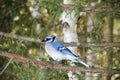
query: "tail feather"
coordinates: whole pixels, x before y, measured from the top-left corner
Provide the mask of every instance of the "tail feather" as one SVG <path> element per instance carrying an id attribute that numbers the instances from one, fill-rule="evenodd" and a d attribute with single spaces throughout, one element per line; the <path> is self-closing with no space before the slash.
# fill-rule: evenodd
<path id="1" fill-rule="evenodd" d="M 86 63 L 82 61 L 77 57 L 76 56 L 66 55 L 65 58 L 66 59 L 70 60 L 74 62 L 78 62 L 82 64 L 87 67 L 89 67 L 91 66 Z"/>
<path id="2" fill-rule="evenodd" d="M 77 61 L 79 62 L 85 66 L 89 68 L 91 66 L 86 63 L 80 60 Z"/>

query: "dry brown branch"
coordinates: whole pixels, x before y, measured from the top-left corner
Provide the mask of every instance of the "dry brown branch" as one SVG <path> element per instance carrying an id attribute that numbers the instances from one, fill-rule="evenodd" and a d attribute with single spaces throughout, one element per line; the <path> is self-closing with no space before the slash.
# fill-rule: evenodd
<path id="1" fill-rule="evenodd" d="M 3 56 L 7 57 L 8 58 L 13 58 L 14 61 L 18 61 L 24 63 L 28 63 L 34 66 L 38 66 L 44 68 L 53 68 L 53 65 L 51 63 L 39 61 L 29 59 L 15 54 L 13 54 L 6 52 L 0 51 L 0 55 Z M 54 67 L 54 69 L 64 70 L 68 70 L 71 71 L 69 70 L 73 71 L 77 71 L 86 72 L 99 73 L 104 73 L 107 71 L 104 69 L 97 69 L 87 68 L 72 66 L 65 66 L 64 64 L 64 66 L 60 64 L 55 64 Z"/>
<path id="2" fill-rule="evenodd" d="M 63 43 L 67 46 L 75 46 L 88 47 L 99 47 L 97 46 L 101 47 L 105 46 L 108 47 L 106 46 L 111 47 L 120 47 L 120 42 L 116 42 L 108 43 L 110 42 L 105 43 L 107 42 L 99 43 L 94 43 L 88 42 L 90 43 L 83 43 L 85 42 L 79 43 L 74 42 L 70 43 Z M 0 32 L 0 35 L 3 36 L 11 38 L 13 38 L 21 40 L 29 41 L 38 43 L 42 43 L 40 39 L 31 38 L 26 36 L 22 36 L 14 34 L 8 33 Z"/>
<path id="3" fill-rule="evenodd" d="M 29 63 L 29 64 L 34 66 L 38 66 L 42 68 L 51 68 L 60 70 L 64 70 L 71 71 L 69 70 L 74 71 L 88 72 L 95 73 L 101 73 L 106 74 L 106 72 L 113 73 L 113 74 L 117 73 L 120 74 L 120 69 L 114 69 L 107 71 L 109 70 L 103 69 L 98 69 L 86 68 L 74 66 L 67 66 L 59 64 L 55 64 L 53 68 L 53 65 L 51 63 L 45 62 L 34 60 L 29 59 L 15 54 L 13 54 L 6 52 L 0 51 L 0 55 L 3 56 L 8 57 L 6 58 L 10 58 L 14 61 L 18 61 L 24 63 Z"/>

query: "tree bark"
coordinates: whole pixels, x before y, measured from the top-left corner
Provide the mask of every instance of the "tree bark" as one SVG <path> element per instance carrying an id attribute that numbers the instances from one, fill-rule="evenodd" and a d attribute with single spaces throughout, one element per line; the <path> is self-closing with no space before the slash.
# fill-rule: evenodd
<path id="1" fill-rule="evenodd" d="M 108 17 L 108 29 L 107 38 L 107 42 L 113 42 L 113 28 L 114 22 L 113 24 L 113 19 L 112 15 L 109 14 L 107 17 Z M 108 56 L 107 54 L 107 61 L 108 65 L 107 63 L 107 69 L 110 69 L 110 66 L 112 62 L 113 48 L 112 47 L 108 50 L 110 50 L 108 54 L 107 52 Z M 110 74 L 112 73 L 107 73 L 107 75 L 106 80 L 111 80 L 112 75 Z"/>
<path id="2" fill-rule="evenodd" d="M 92 31 L 93 27 L 93 23 L 92 19 L 93 13 L 89 13 L 91 14 L 87 15 L 88 19 L 87 26 L 87 33 L 90 33 Z M 93 64 L 94 60 L 93 55 L 90 55 L 90 53 L 94 52 L 90 49 L 87 49 L 87 54 L 89 54 L 89 56 L 87 56 L 87 64 L 89 64 L 91 66 L 95 65 L 94 64 L 94 62 Z M 94 80 L 93 76 L 92 78 L 93 74 L 93 73 L 86 72 L 85 76 L 85 80 Z M 88 35 L 86 40 L 87 42 L 91 42 L 92 40 L 93 39 L 89 36 Z"/>
<path id="3" fill-rule="evenodd" d="M 64 9 L 63 13 L 61 15 L 60 21 L 61 19 L 63 26 L 64 24 L 63 28 L 63 32 L 62 30 L 63 34 L 63 38 L 64 42 L 70 43 L 71 42 L 78 42 L 78 38 L 76 30 L 77 26 L 76 25 L 77 18 L 76 20 L 75 11 L 72 9 Z M 68 75 L 69 80 L 78 80 L 78 78 L 74 75 L 73 75 L 71 70 L 70 72 L 69 70 Z M 76 51 L 77 47 L 67 47 L 74 53 L 78 52 L 77 51 L 77 49 Z M 63 4 L 72 4 L 72 0 L 63 0 Z M 72 63 L 72 64 L 69 65 L 76 65 Z"/>

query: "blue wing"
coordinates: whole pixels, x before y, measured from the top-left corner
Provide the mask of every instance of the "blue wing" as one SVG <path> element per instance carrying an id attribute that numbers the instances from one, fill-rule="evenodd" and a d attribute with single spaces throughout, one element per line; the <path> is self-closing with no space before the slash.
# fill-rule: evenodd
<path id="1" fill-rule="evenodd" d="M 78 57 L 74 54 L 67 48 L 58 40 L 54 42 L 51 44 L 57 51 L 58 51 L 64 54 L 72 55 L 73 56 Z"/>

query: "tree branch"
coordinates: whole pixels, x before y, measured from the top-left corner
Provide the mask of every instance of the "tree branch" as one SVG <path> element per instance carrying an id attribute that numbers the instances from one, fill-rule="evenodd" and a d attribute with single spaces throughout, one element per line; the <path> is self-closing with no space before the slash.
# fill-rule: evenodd
<path id="1" fill-rule="evenodd" d="M 8 57 L 6 58 L 10 58 L 9 64 L 11 61 L 18 61 L 24 63 L 28 63 L 33 66 L 38 66 L 44 68 L 52 68 L 62 70 L 64 70 L 71 71 L 69 70 L 74 71 L 88 72 L 95 73 L 104 73 L 109 72 L 114 74 L 117 73 L 115 74 L 119 73 L 118 74 L 120 73 L 120 69 L 114 69 L 107 71 L 109 70 L 103 69 L 98 69 L 86 68 L 74 66 L 65 66 L 64 64 L 64 66 L 60 64 L 55 64 L 53 68 L 53 65 L 51 63 L 45 62 L 34 60 L 29 59 L 18 55 L 13 54 L 6 52 L 0 51 L 0 55 L 3 56 Z"/>
<path id="2" fill-rule="evenodd" d="M 81 67 L 73 66 L 65 66 L 64 64 L 64 66 L 60 64 L 55 64 L 53 68 L 53 65 L 51 63 L 45 62 L 34 60 L 29 59 L 18 55 L 13 54 L 6 52 L 0 51 L 0 55 L 3 56 L 8 57 L 6 58 L 11 58 L 15 61 L 18 61 L 24 63 L 28 63 L 34 66 L 38 66 L 44 68 L 52 68 L 62 70 L 67 70 L 71 71 L 69 70 L 73 71 L 77 71 L 86 72 L 99 73 L 104 73 L 107 71 L 104 69 L 94 69 L 88 68 L 90 69 Z"/>
<path id="3" fill-rule="evenodd" d="M 42 43 L 40 39 L 31 38 L 26 36 L 22 36 L 14 34 L 8 33 L 0 32 L 0 35 L 3 36 L 13 38 L 21 40 L 29 41 L 38 43 Z"/>
<path id="4" fill-rule="evenodd" d="M 108 7 L 104 7 L 105 8 L 101 7 L 101 8 L 98 8 L 98 7 L 94 8 L 92 6 L 90 7 L 90 6 L 84 6 L 82 5 L 80 6 L 80 5 L 76 5 L 76 4 L 62 4 L 62 3 L 61 4 L 56 4 L 56 5 L 61 6 L 63 9 L 72 9 L 76 7 L 78 7 L 78 8 L 82 8 L 82 9 L 84 12 L 103 12 L 104 11 L 104 12 L 109 12 L 112 11 L 112 9 L 111 6 L 108 6 Z M 119 6 L 119 3 L 118 4 L 114 4 L 114 7 Z M 42 2 L 43 0 L 35 0 L 39 2 Z M 44 1 L 46 1 L 46 2 L 51 2 L 47 0 L 44 0 Z M 55 4 L 55 3 L 54 3 Z M 88 5 L 89 5 L 89 4 Z"/>
<path id="5" fill-rule="evenodd" d="M 100 53 L 106 50 L 107 49 L 111 48 L 109 47 L 105 47 L 101 48 L 101 49 L 94 52 L 94 51 L 88 54 L 83 55 L 82 57 L 86 57 L 91 55 L 95 55 Z"/>
<path id="6" fill-rule="evenodd" d="M 84 42 L 80 43 L 73 42 L 71 43 L 65 43 L 66 46 L 74 46 L 87 47 L 99 47 L 97 46 L 101 47 L 105 46 L 112 47 L 120 47 L 120 42 L 111 42 L 113 43 L 108 42 L 96 43 L 91 42 L 85 43 Z M 42 43 L 40 39 L 31 38 L 26 36 L 22 36 L 14 34 L 8 33 L 0 32 L 0 35 L 3 36 L 11 38 L 13 38 L 21 40 L 30 41 L 31 42 Z"/>
<path id="7" fill-rule="evenodd" d="M 102 11 L 106 12 L 110 12 L 112 9 L 108 7 L 104 8 L 97 8 L 99 7 L 94 8 L 91 6 L 92 7 L 88 6 L 90 7 L 86 6 L 88 7 L 82 6 L 81 6 L 70 4 L 61 4 L 59 5 L 63 7 L 63 9 L 73 9 L 74 7 L 78 7 L 82 8 L 84 12 L 104 12 Z"/>

